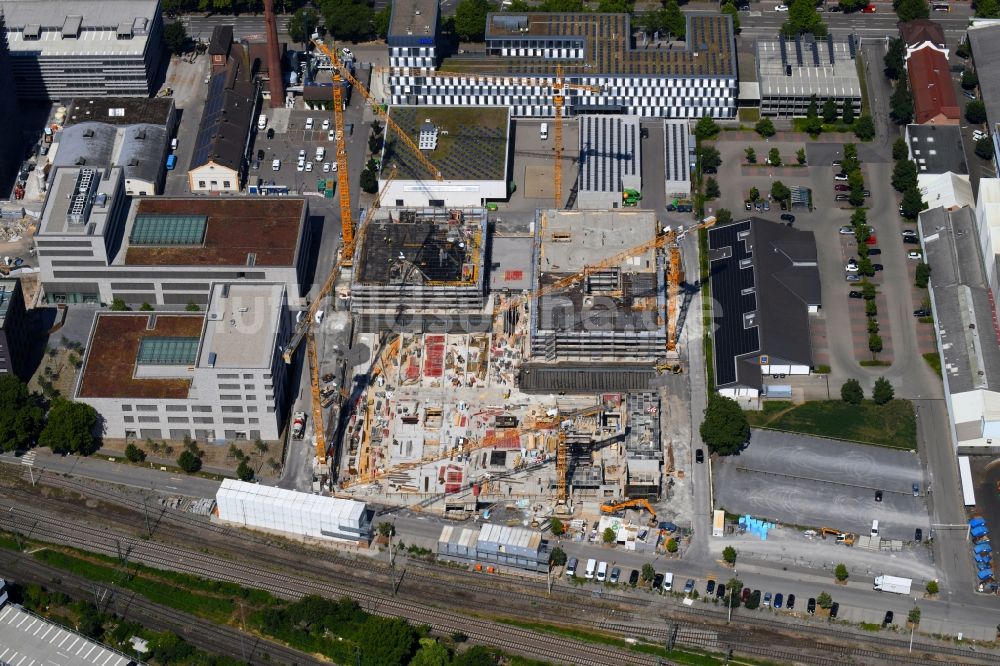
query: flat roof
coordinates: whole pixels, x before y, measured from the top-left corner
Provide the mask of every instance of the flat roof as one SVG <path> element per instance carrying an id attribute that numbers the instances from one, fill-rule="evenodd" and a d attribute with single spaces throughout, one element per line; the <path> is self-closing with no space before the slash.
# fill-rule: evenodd
<path id="1" fill-rule="evenodd" d="M 926 262 L 934 268 L 931 276 L 934 322 L 937 328 L 944 360 L 942 372 L 946 374 L 948 390 L 953 394 L 979 389 L 1000 390 L 1000 347 L 995 336 L 988 281 L 980 255 L 978 236 L 973 210 L 969 206 L 950 212 L 937 207 L 920 213 L 918 223 Z"/>
<path id="2" fill-rule="evenodd" d="M 123 170 L 119 167 L 58 167 L 50 178 L 51 182 L 39 225 L 39 235 L 53 234 L 103 237 L 106 230 L 108 219 L 118 188 L 122 182 Z"/>
<path id="3" fill-rule="evenodd" d="M 379 220 L 370 223 L 357 254 L 354 282 L 362 284 L 413 286 L 430 284 L 460 286 L 478 284 L 483 274 L 485 221 L 479 218 L 452 225 L 446 217 L 428 217 L 420 215 L 415 211 L 400 211 L 394 221 Z"/>
<path id="4" fill-rule="evenodd" d="M 579 116 L 580 148 L 578 184 L 580 192 L 621 193 L 627 188 L 639 191 L 642 185 L 640 128 L 639 117 L 632 115 L 585 115 Z"/>
<path id="5" fill-rule="evenodd" d="M 433 39 L 436 35 L 439 7 L 439 0 L 393 0 L 391 16 L 387 39 L 398 37 L 402 38 Z M 433 40 L 428 46 L 433 46 Z"/>
<path id="6" fill-rule="evenodd" d="M 62 626 L 42 618 L 8 601 L 0 611 L 0 663 L 16 665 L 27 664 L 31 666 L 35 664 L 54 665 L 66 664 L 104 666 L 128 666 L 139 662 L 113 649 Z"/>
<path id="7" fill-rule="evenodd" d="M 430 129 L 436 132 L 436 146 L 431 149 L 421 149 L 421 154 L 439 169 L 445 180 L 506 180 L 510 116 L 509 107 L 458 107 L 394 106 L 389 108 L 389 116 L 415 144 L 420 144 L 421 132 Z M 404 145 L 396 147 L 395 129 L 387 128 L 382 157 L 383 177 L 389 177 L 385 167 L 398 169 L 396 180 L 433 180 L 436 176 Z"/>
<path id="8" fill-rule="evenodd" d="M 532 255 L 534 240 L 531 236 L 495 236 L 491 237 L 490 276 L 490 287 L 491 291 L 506 289 L 518 291 L 531 289 L 533 272 Z"/>
<path id="9" fill-rule="evenodd" d="M 90 97 L 71 100 L 67 107 L 64 124 L 67 127 L 86 121 L 95 121 L 115 125 L 148 124 L 167 125 L 174 108 L 174 99 L 170 97 L 138 98 L 131 97 Z"/>
<path id="10" fill-rule="evenodd" d="M 55 56 L 112 56 L 126 54 L 140 55 L 144 53 L 152 25 L 158 18 L 159 0 L 104 0 L 86 3 L 73 0 L 4 0 L 3 8 L 11 56 L 28 55 Z M 128 25 L 129 31 L 119 34 L 119 26 Z"/>
<path id="11" fill-rule="evenodd" d="M 979 94 L 986 107 L 990 127 L 995 127 L 1000 121 L 1000 23 L 986 24 L 979 25 L 977 21 L 967 31 L 978 78 Z"/>
<path id="12" fill-rule="evenodd" d="M 512 42 L 540 40 L 565 42 L 584 51 L 582 60 L 559 60 L 564 75 L 589 78 L 618 75 L 660 77 L 664 76 L 689 77 L 737 77 L 731 17 L 718 13 L 686 13 L 686 46 L 678 49 L 637 49 L 632 41 L 633 32 L 629 14 L 531 13 L 494 12 L 487 15 L 486 37 L 487 45 L 493 40 Z M 485 74 L 524 74 L 555 75 L 557 61 L 535 57 L 498 56 L 478 54 L 467 54 L 448 57 L 441 65 L 441 72 L 475 72 Z"/>
<path id="13" fill-rule="evenodd" d="M 125 230 L 126 245 L 114 263 L 132 266 L 290 266 L 294 265 L 306 218 L 307 205 L 304 199 L 295 197 L 238 197 L 216 198 L 199 197 L 179 198 L 138 198 L 131 208 Z M 146 234 L 141 245 L 129 241 L 145 228 L 152 229 L 146 221 L 155 219 L 160 243 Z M 177 243 L 175 239 L 182 237 L 181 231 L 191 231 L 184 239 L 193 239 L 192 219 L 204 220 L 203 232 L 199 226 L 200 242 Z M 178 227 L 171 237 L 170 227 Z"/>
<path id="14" fill-rule="evenodd" d="M 655 212 L 643 209 L 606 211 L 592 210 L 550 210 L 541 210 L 536 213 L 536 231 L 540 236 L 539 273 L 562 275 L 579 272 L 585 268 L 610 258 L 629 248 L 633 248 L 654 240 L 657 234 L 657 220 Z M 623 258 L 620 265 L 630 271 L 652 273 L 656 272 L 655 249 L 651 247 L 636 255 Z"/>
<path id="15" fill-rule="evenodd" d="M 178 376 L 138 377 L 136 372 L 140 348 L 145 338 L 167 339 L 172 338 L 188 339 L 201 337 L 205 315 L 99 312 L 95 319 L 78 387 L 77 398 L 146 398 L 187 399 L 191 378 Z"/>
<path id="16" fill-rule="evenodd" d="M 911 124 L 906 126 L 905 131 L 911 158 L 917 165 L 918 173 L 939 174 L 950 172 L 957 174 L 969 174 L 959 125 L 943 125 L 931 124 L 925 125 Z"/>
<path id="17" fill-rule="evenodd" d="M 211 290 L 204 333 L 198 363 L 198 367 L 233 368 L 266 368 L 271 367 L 275 352 L 275 346 L 284 310 L 284 285 L 275 283 L 215 283 Z"/>
<path id="18" fill-rule="evenodd" d="M 652 389 L 657 374 L 650 363 L 626 364 L 622 363 L 608 364 L 578 363 L 526 363 L 521 366 L 518 385 L 523 392 L 534 393 L 544 393 L 563 392 L 571 394 L 591 394 L 602 391 L 647 391 Z"/>
<path id="19" fill-rule="evenodd" d="M 819 99 L 860 96 L 860 84 L 855 59 L 855 48 L 849 39 L 834 39 L 832 35 L 825 39 L 814 39 L 810 34 L 793 39 L 757 39 L 756 46 L 757 73 L 761 97 L 784 96 L 807 97 L 815 94 Z"/>

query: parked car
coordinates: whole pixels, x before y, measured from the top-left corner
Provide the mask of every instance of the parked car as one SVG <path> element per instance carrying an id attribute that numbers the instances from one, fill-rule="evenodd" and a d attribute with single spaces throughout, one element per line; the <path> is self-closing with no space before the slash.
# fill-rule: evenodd
<path id="1" fill-rule="evenodd" d="M 829 7 L 828 11 L 831 12 L 838 13 L 842 11 L 842 10 L 839 5 L 834 5 Z"/>
<path id="2" fill-rule="evenodd" d="M 918 483 L 913 483 L 912 486 L 912 493 L 914 497 L 919 497 L 920 494 L 919 485 Z"/>
<path id="3" fill-rule="evenodd" d="M 864 189 L 863 192 L 863 196 L 866 197 L 866 198 L 871 196 L 871 194 L 870 190 Z"/>
<path id="4" fill-rule="evenodd" d="M 875 501 L 877 502 L 881 502 L 883 498 L 883 491 L 881 490 L 876 490 L 875 493 Z"/>
<path id="5" fill-rule="evenodd" d="M 910 237 L 917 238 L 918 236 L 917 231 L 910 229 L 905 229 L 900 232 L 903 238 Z"/>
<path id="6" fill-rule="evenodd" d="M 969 99 L 973 100 L 977 99 L 977 98 L 974 92 L 970 91 L 963 91 L 963 95 Z"/>
<path id="7" fill-rule="evenodd" d="M 841 167 L 842 165 L 842 161 L 840 160 L 836 160 L 832 161 L 831 166 L 836 167 Z"/>
<path id="8" fill-rule="evenodd" d="M 707 166 L 702 169 L 703 174 L 707 174 L 712 175 L 717 174 L 717 169 L 718 168 L 714 167 Z"/>
<path id="9" fill-rule="evenodd" d="M 753 209 L 753 203 L 749 200 L 745 200 L 745 210 L 749 211 Z"/>
<path id="10" fill-rule="evenodd" d="M 816 602 L 815 598 L 809 598 L 807 605 L 807 612 L 814 615 L 816 607 Z"/>
<path id="11" fill-rule="evenodd" d="M 718 584 L 716 587 L 716 597 L 720 599 L 724 598 L 726 590 L 726 586 L 723 584 Z"/>
<path id="12" fill-rule="evenodd" d="M 280 169 L 281 163 L 279 159 L 274 159 L 272 162 L 272 170 L 275 171 L 279 171 Z"/>
<path id="13" fill-rule="evenodd" d="M 830 612 L 830 616 L 829 614 L 830 619 L 836 619 L 839 613 L 839 602 L 835 602 L 831 605 Z"/>
<path id="14" fill-rule="evenodd" d="M 305 122 L 305 129 L 308 130 L 312 130 L 314 126 L 314 122 L 312 117 L 308 117 Z"/>
<path id="15" fill-rule="evenodd" d="M 609 582 L 613 584 L 617 584 L 620 578 L 621 570 L 619 567 L 614 567 L 611 572 L 609 579 Z"/>
<path id="16" fill-rule="evenodd" d="M 849 298 L 854 299 L 863 299 L 863 292 L 855 290 L 851 290 L 848 294 Z"/>
<path id="17" fill-rule="evenodd" d="M 858 263 L 856 259 L 852 257 L 848 261 L 845 267 L 846 271 L 853 273 L 858 271 Z"/>
<path id="18" fill-rule="evenodd" d="M 663 583 L 664 575 L 660 573 L 656 573 L 653 582 L 652 586 L 654 590 L 659 591 Z"/>
<path id="19" fill-rule="evenodd" d="M 266 134 L 267 139 L 269 139 L 269 140 L 274 138 L 274 129 L 272 128 L 268 128 Z"/>
<path id="20" fill-rule="evenodd" d="M 766 592 L 764 595 L 762 604 L 764 608 L 769 608 L 771 605 L 772 596 L 771 592 Z"/>
<path id="21" fill-rule="evenodd" d="M 844 192 L 848 191 L 851 189 L 848 185 L 840 183 L 836 183 L 834 187 L 835 191 Z"/>
<path id="22" fill-rule="evenodd" d="M 762 205 L 764 211 L 768 211 L 770 210 L 770 206 L 768 200 L 763 200 Z"/>
<path id="23" fill-rule="evenodd" d="M 894 615 L 893 611 L 889 610 L 891 611 L 886 611 L 883 622 L 883 626 L 888 626 L 893 623 Z"/>
<path id="24" fill-rule="evenodd" d="M 322 171 L 325 173 L 329 173 L 331 169 L 330 163 L 328 162 L 324 162 L 323 164 Z"/>
<path id="25" fill-rule="evenodd" d="M 784 4 L 780 4 L 775 7 L 774 11 L 779 12 L 785 12 L 789 11 L 789 7 Z"/>
<path id="26" fill-rule="evenodd" d="M 706 584 L 706 594 L 711 594 L 714 592 L 716 585 L 716 580 L 709 579 Z"/>
<path id="27" fill-rule="evenodd" d="M 698 448 L 695 453 L 695 459 L 696 463 L 700 464 L 704 463 L 704 454 L 703 449 Z"/>
<path id="28" fill-rule="evenodd" d="M 869 256 L 880 255 L 881 255 L 882 251 L 878 248 L 869 248 L 867 253 Z"/>
<path id="29" fill-rule="evenodd" d="M 904 236 L 903 239 L 904 244 L 919 244 L 920 242 L 918 238 L 914 236 Z"/>
<path id="30" fill-rule="evenodd" d="M 780 219 L 789 223 L 789 224 L 794 223 L 795 219 L 795 216 L 789 213 L 785 213 L 780 216 Z"/>
<path id="31" fill-rule="evenodd" d="M 330 120 L 325 118 L 322 122 L 321 126 L 323 130 L 329 130 L 330 128 Z"/>
<path id="32" fill-rule="evenodd" d="M 884 268 L 883 264 L 878 263 L 874 263 L 872 266 L 874 271 L 876 272 L 880 272 L 884 270 Z"/>
<path id="33" fill-rule="evenodd" d="M 684 589 L 684 594 L 689 595 L 694 590 L 695 584 L 695 579 L 687 579 Z"/>
<path id="34" fill-rule="evenodd" d="M 869 4 L 861 10 L 863 14 L 864 13 L 867 14 L 872 14 L 876 13 L 876 6 L 873 4 Z"/>
<path id="35" fill-rule="evenodd" d="M 845 201 L 849 200 L 849 195 L 845 194 L 837 194 L 835 197 L 835 201 Z"/>
<path id="36" fill-rule="evenodd" d="M 977 141 L 981 139 L 986 138 L 987 134 L 981 130 L 976 129 L 973 133 L 972 138 L 973 136 L 973 140 Z"/>
<path id="37" fill-rule="evenodd" d="M 851 226 L 841 226 L 839 229 L 839 234 L 844 235 L 854 235 L 854 228 Z"/>
<path id="38" fill-rule="evenodd" d="M 835 174 L 834 179 L 836 181 L 842 182 L 846 182 L 848 179 L 848 174 L 843 172 L 838 172 L 840 173 Z"/>
<path id="39" fill-rule="evenodd" d="M 922 308 L 913 311 L 913 317 L 927 317 L 932 316 L 931 310 L 923 309 Z"/>
<path id="40" fill-rule="evenodd" d="M 635 587 L 639 581 L 640 575 L 640 571 L 636 569 L 633 569 L 630 574 L 628 582 L 630 586 Z"/>
<path id="41" fill-rule="evenodd" d="M 923 541 L 922 536 L 923 538 L 922 529 L 920 528 L 916 528 L 915 531 L 914 541 L 918 542 L 919 543 Z"/>
<path id="42" fill-rule="evenodd" d="M 910 259 L 920 260 L 923 258 L 921 252 L 913 250 L 908 252 L 907 257 Z"/>
<path id="43" fill-rule="evenodd" d="M 306 162 L 305 165 L 305 171 L 308 172 L 312 172 L 313 170 L 313 163 L 311 162 Z"/>
<path id="44" fill-rule="evenodd" d="M 748 601 L 752 593 L 751 589 L 748 587 L 744 587 L 742 590 L 741 599 L 744 604 Z"/>
<path id="45" fill-rule="evenodd" d="M 845 276 L 845 281 L 854 283 L 861 281 L 861 276 L 856 273 L 847 273 Z"/>
<path id="46" fill-rule="evenodd" d="M 795 594 L 789 594 L 787 599 L 786 608 L 788 610 L 793 610 L 795 603 Z"/>
<path id="47" fill-rule="evenodd" d="M 782 593 L 777 593 L 774 597 L 773 606 L 776 610 L 782 608 L 783 601 L 783 597 Z"/>

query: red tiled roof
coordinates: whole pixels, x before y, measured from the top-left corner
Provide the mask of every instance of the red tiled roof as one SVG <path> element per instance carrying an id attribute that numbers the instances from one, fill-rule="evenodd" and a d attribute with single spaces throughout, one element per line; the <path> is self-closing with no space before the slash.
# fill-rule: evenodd
<path id="1" fill-rule="evenodd" d="M 909 81 L 914 101 L 915 123 L 921 124 L 931 121 L 939 122 L 943 120 L 958 122 L 961 115 L 950 75 L 948 63 L 943 54 L 932 49 L 922 49 L 913 54 L 907 62 Z"/>
<path id="2" fill-rule="evenodd" d="M 918 19 L 906 22 L 900 22 L 898 25 L 901 37 L 907 46 L 913 46 L 925 42 L 930 42 L 936 45 L 943 47 L 946 43 L 943 29 L 941 25 L 933 21 L 926 19 Z"/>

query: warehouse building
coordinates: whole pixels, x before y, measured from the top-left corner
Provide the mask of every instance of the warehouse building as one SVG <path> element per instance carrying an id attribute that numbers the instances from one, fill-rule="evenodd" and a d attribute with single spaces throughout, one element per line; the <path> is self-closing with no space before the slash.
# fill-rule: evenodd
<path id="1" fill-rule="evenodd" d="M 665 195 L 669 198 L 688 199 L 691 195 L 691 174 L 695 159 L 695 143 L 688 121 L 663 120 L 664 134 Z"/>
<path id="2" fill-rule="evenodd" d="M 0 280 L 0 374 L 14 374 L 26 382 L 31 376 L 30 360 L 31 334 L 20 279 L 4 278 Z"/>
<path id="3" fill-rule="evenodd" d="M 939 51 L 931 48 L 923 48 L 909 55 L 906 64 L 909 82 L 913 97 L 914 117 L 915 124 L 945 124 L 958 125 L 961 121 L 962 116 L 953 85 L 947 57 Z"/>
<path id="4" fill-rule="evenodd" d="M 450 525 L 444 526 L 438 540 L 438 559 L 483 567 L 509 567 L 542 573 L 549 572 L 549 544 L 540 533 L 528 529 L 491 524 L 485 524 L 479 530 Z"/>
<path id="5" fill-rule="evenodd" d="M 990 229 L 981 229 L 982 237 L 976 233 L 978 211 L 965 207 L 951 212 L 939 207 L 920 213 L 918 224 L 925 259 L 933 268 L 929 288 L 946 402 L 949 410 L 952 444 L 959 455 L 980 454 L 997 455 L 1000 451 L 1000 347 L 989 280 L 996 277 L 997 256 L 993 255 L 980 259 L 980 251 L 993 252 L 990 244 L 980 249 L 980 240 L 991 237 Z M 983 178 L 980 182 L 980 210 L 987 214 L 996 207 L 999 180 Z M 990 190 L 987 195 L 994 203 L 983 202 L 984 189 Z"/>
<path id="6" fill-rule="evenodd" d="M 482 310 L 485 303 L 487 218 L 485 209 L 452 209 L 396 210 L 383 208 L 378 213 L 381 217 L 370 222 L 356 253 L 351 286 L 351 310 L 362 317 L 362 330 L 381 330 L 387 326 L 418 331 L 426 331 L 424 316 L 437 317 L 441 320 L 472 321 L 468 316 Z"/>
<path id="7" fill-rule="evenodd" d="M 292 329 L 282 283 L 213 283 L 206 313 L 98 312 L 86 346 L 87 350 L 74 393 L 75 400 L 91 405 L 100 414 L 104 437 L 129 440 L 181 440 L 188 436 L 210 444 L 257 439 L 276 441 L 280 437 L 286 405 L 286 366 L 280 353 Z"/>
<path id="8" fill-rule="evenodd" d="M 536 212 L 534 257 L 537 262 L 534 289 L 543 291 L 530 313 L 530 345 L 532 360 L 549 362 L 566 361 L 650 361 L 665 353 L 666 333 L 662 321 L 665 304 L 664 258 L 654 245 L 658 232 L 655 212 L 639 210 L 599 211 L 565 211 L 544 210 Z M 571 276 L 583 273 L 585 278 L 574 281 Z"/>
<path id="9" fill-rule="evenodd" d="M 576 208 L 605 210 L 626 205 L 626 201 L 638 203 L 638 198 L 625 196 L 627 191 L 642 194 L 640 126 L 639 118 L 635 116 L 584 115 L 580 117 L 580 148 L 578 190 Z"/>
<path id="10" fill-rule="evenodd" d="M 490 107 L 460 108 L 402 107 L 396 106 L 389 109 L 389 116 L 413 143 L 418 145 L 423 156 L 440 172 L 441 180 L 396 136 L 394 127 L 387 128 L 382 153 L 382 168 L 379 184 L 383 204 L 399 207 L 468 207 L 483 206 L 487 200 L 505 200 L 507 196 L 507 173 L 510 126 L 510 111 L 505 107 Z"/>
<path id="11" fill-rule="evenodd" d="M 978 198 L 975 208 L 975 218 L 981 259 L 986 271 L 986 280 L 994 303 L 1000 298 L 1000 179 L 994 178 L 982 178 L 979 182 Z"/>
<path id="12" fill-rule="evenodd" d="M 731 18 L 726 14 L 698 13 L 686 15 L 686 47 L 675 49 L 641 49 L 632 42 L 633 28 L 628 14 L 546 13 L 491 12 L 487 16 L 484 53 L 457 53 L 438 63 L 438 0 L 395 0 L 387 40 L 390 56 L 389 96 L 393 105 L 508 106 L 515 117 L 551 117 L 555 114 L 551 88 L 559 68 L 566 82 L 600 87 L 600 92 L 572 89 L 566 90 L 564 114 L 615 113 L 646 117 L 699 118 L 706 114 L 717 119 L 735 117 L 738 80 Z"/>
<path id="13" fill-rule="evenodd" d="M 842 114 L 846 104 L 850 104 L 856 116 L 861 112 L 861 88 L 856 66 L 856 45 L 852 34 L 846 39 L 835 39 L 831 34 L 822 40 L 805 33 L 794 38 L 758 39 L 756 43 L 757 77 L 761 101 L 761 114 L 776 116 L 805 116 L 810 102 L 815 98 L 821 106 L 827 99 L 833 99 L 837 104 L 838 111 Z"/>
<path id="14" fill-rule="evenodd" d="M 282 533 L 313 539 L 343 541 L 366 544 L 371 540 L 374 511 L 361 502 L 288 490 L 230 479 L 224 479 L 218 491 L 216 498 L 218 520 L 249 528 Z"/>
<path id="15" fill-rule="evenodd" d="M 291 197 L 258 197 L 237 199 L 152 197 L 129 200 L 124 194 L 123 168 L 56 168 L 35 238 L 44 300 L 48 303 L 110 303 L 117 297 L 130 306 L 150 305 L 181 309 L 191 303 L 203 307 L 208 301 L 210 284 L 214 281 L 254 280 L 284 283 L 292 307 L 299 307 L 309 283 L 311 233 L 306 199 Z"/>
<path id="16" fill-rule="evenodd" d="M 64 0 L 6 0 L 3 4 L 6 32 L 17 90 L 22 99 L 57 100 L 80 96 L 98 96 L 107 95 L 147 97 L 151 94 L 162 54 L 162 22 L 158 0 L 105 0 L 87 3 Z"/>
<path id="17" fill-rule="evenodd" d="M 714 315 L 713 338 L 715 385 L 720 394 L 739 400 L 747 406 L 756 406 L 758 398 L 769 393 L 788 394 L 788 376 L 809 375 L 813 364 L 809 316 L 821 307 L 821 293 L 815 239 L 812 231 L 803 231 L 759 218 L 751 218 L 729 225 L 709 229 L 709 255 L 713 297 L 719 304 Z"/>
<path id="18" fill-rule="evenodd" d="M 959 125 L 933 124 L 921 125 L 911 124 L 906 126 L 905 133 L 910 159 L 917 165 L 919 190 L 923 201 L 928 208 L 943 207 L 948 210 L 975 204 Z"/>

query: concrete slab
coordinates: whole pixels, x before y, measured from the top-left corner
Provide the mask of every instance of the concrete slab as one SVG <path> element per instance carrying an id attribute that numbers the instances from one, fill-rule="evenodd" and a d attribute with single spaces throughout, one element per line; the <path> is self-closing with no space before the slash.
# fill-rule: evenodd
<path id="1" fill-rule="evenodd" d="M 524 198 L 529 199 L 551 199 L 554 193 L 554 189 L 553 180 L 554 170 L 551 166 L 537 165 L 526 165 L 524 171 Z"/>

